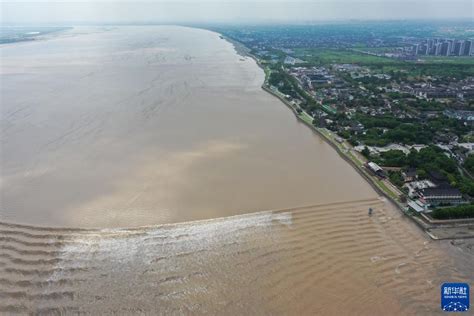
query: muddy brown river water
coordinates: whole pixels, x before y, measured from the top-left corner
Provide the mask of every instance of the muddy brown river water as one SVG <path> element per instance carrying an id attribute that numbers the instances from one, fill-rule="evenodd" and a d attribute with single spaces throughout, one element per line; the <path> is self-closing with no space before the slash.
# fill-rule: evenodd
<path id="1" fill-rule="evenodd" d="M 446 281 L 472 282 L 474 277 L 473 256 L 445 242 L 432 242 L 393 206 L 378 195 L 334 150 L 295 118 L 281 102 L 260 89 L 264 75 L 252 59 L 237 55 L 232 45 L 211 31 L 172 26 L 148 26 L 140 27 L 76 28 L 32 42 L 1 45 L 1 102 L 0 299 L 0 313 L 181 314 L 214 314 L 429 315 L 439 313 L 439 286 Z M 376 209 L 372 218 L 367 216 L 368 206 Z"/>

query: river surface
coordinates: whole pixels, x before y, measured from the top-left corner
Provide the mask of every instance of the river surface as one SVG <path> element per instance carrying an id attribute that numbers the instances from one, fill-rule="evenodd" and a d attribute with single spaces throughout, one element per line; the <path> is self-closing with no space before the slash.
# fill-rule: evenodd
<path id="1" fill-rule="evenodd" d="M 232 45 L 210 31 L 172 26 L 148 27 L 77 28 L 32 42 L 0 46 L 1 63 L 0 313 L 89 314 L 180 314 L 258 315 L 262 314 L 379 315 L 441 315 L 439 295 L 442 282 L 474 282 L 473 255 L 445 242 L 433 242 L 387 201 L 377 195 L 365 181 L 324 142 L 296 120 L 293 114 L 279 101 L 260 89 L 264 76 L 253 60 L 237 55 Z M 375 210 L 371 218 L 366 214 L 369 206 Z"/>
<path id="2" fill-rule="evenodd" d="M 264 78 L 263 72 L 252 59 L 237 55 L 232 45 L 211 31 L 169 26 L 163 27 L 134 27 L 103 29 L 77 29 L 40 41 L 2 46 L 1 93 L 2 198 L 0 216 L 9 221 L 47 225 L 81 227 L 122 227 L 187 221 L 233 215 L 257 211 L 374 197 L 375 193 L 330 147 L 297 120 L 285 106 L 260 88 Z"/>

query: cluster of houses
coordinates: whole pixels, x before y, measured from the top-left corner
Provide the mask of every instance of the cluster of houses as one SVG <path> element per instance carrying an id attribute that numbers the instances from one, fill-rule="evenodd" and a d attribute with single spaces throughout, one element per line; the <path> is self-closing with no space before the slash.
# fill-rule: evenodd
<path id="1" fill-rule="evenodd" d="M 399 91 L 411 94 L 416 97 L 421 98 L 428 100 L 439 99 L 457 99 L 461 100 L 474 98 L 474 81 L 471 77 L 466 79 L 457 81 L 453 81 L 448 83 L 444 82 L 438 83 L 428 83 L 424 82 L 408 84 L 406 83 L 400 86 L 399 87 Z"/>
<path id="2" fill-rule="evenodd" d="M 389 85 L 381 85 L 377 87 L 380 93 L 405 93 L 413 96 L 413 103 L 416 99 L 435 100 L 440 100 L 444 102 L 449 98 L 449 110 L 441 111 L 420 111 L 416 108 L 409 112 L 399 105 L 400 100 L 385 96 L 376 106 L 366 106 L 369 104 L 359 104 L 353 107 L 354 98 L 369 100 L 374 100 L 380 95 L 361 84 L 356 85 L 347 83 L 339 74 L 346 73 L 354 79 L 369 77 L 390 80 L 391 76 L 387 74 L 380 74 L 374 73 L 367 67 L 351 64 L 332 64 L 328 67 L 289 67 L 288 73 L 298 80 L 302 87 L 321 104 L 332 104 L 340 110 L 347 112 L 351 110 L 374 116 L 379 116 L 389 114 L 398 119 L 412 118 L 419 119 L 436 117 L 443 115 L 467 122 L 467 124 L 474 124 L 474 111 L 469 109 L 468 102 L 474 98 L 474 77 L 448 83 L 438 82 L 433 78 L 427 82 L 406 82 L 401 84 L 391 80 Z M 352 113 L 346 113 L 349 117 Z"/>
<path id="3" fill-rule="evenodd" d="M 295 58 L 291 56 L 286 56 L 283 63 L 287 65 L 292 65 L 305 63 L 306 62 L 300 59 L 296 58 Z"/>
<path id="4" fill-rule="evenodd" d="M 459 120 L 462 120 L 470 122 L 474 121 L 474 111 L 464 110 L 445 110 L 443 113 L 445 116 Z"/>
<path id="5" fill-rule="evenodd" d="M 447 178 L 442 174 L 436 171 L 429 171 L 427 179 L 418 179 L 417 172 L 415 168 L 410 168 L 402 172 L 403 178 L 405 183 L 404 186 L 408 191 L 408 199 L 407 203 L 409 208 L 417 212 L 430 212 L 433 207 L 458 205 L 466 202 L 462 194 L 459 189 L 452 187 Z M 386 178 L 385 170 L 374 162 L 367 162 L 366 167 L 370 173 L 382 179 Z"/>
<path id="6" fill-rule="evenodd" d="M 302 86 L 311 90 L 315 89 L 317 85 L 320 85 L 332 83 L 335 80 L 334 75 L 330 74 L 327 68 L 323 67 L 295 67 L 291 69 L 290 74 L 294 76 L 298 80 Z"/>
<path id="7" fill-rule="evenodd" d="M 431 207 L 457 205 L 466 202 L 463 197 L 459 189 L 452 187 L 447 178 L 442 174 L 436 171 L 429 171 L 427 179 L 418 179 L 416 169 L 409 168 L 402 173 L 405 182 L 404 187 L 408 189 L 408 197 L 410 198 L 408 205 L 410 208 L 418 212 L 429 212 Z"/>
<path id="8" fill-rule="evenodd" d="M 350 75 L 352 79 L 367 78 L 376 77 L 374 78 L 381 79 L 390 80 L 391 76 L 387 74 L 381 73 L 374 74 L 368 67 L 365 67 L 353 64 L 333 64 L 332 69 L 339 72 L 346 72 Z"/>

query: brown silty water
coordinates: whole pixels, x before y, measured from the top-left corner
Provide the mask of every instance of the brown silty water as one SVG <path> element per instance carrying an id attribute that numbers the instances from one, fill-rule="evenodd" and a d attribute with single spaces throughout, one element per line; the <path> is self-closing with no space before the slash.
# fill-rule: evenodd
<path id="1" fill-rule="evenodd" d="M 79 28 L 35 42 L 1 46 L 1 151 L 0 260 L 0 313 L 84 313 L 241 314 L 293 314 L 356 315 L 435 314 L 439 312 L 439 285 L 447 281 L 473 282 L 472 256 L 446 244 L 429 241 L 417 228 L 377 194 L 324 142 L 296 120 L 284 105 L 260 89 L 264 74 L 251 59 L 238 56 L 231 45 L 212 32 L 180 27 Z M 367 216 L 368 207 L 375 208 L 374 216 Z"/>
<path id="2" fill-rule="evenodd" d="M 472 256 L 428 239 L 404 217 L 382 200 L 375 198 L 344 203 L 335 203 L 288 210 L 262 212 L 194 222 L 128 229 L 83 230 L 43 228 L 0 224 L 0 311 L 4 313 L 79 313 L 104 314 L 110 313 L 129 314 L 145 313 L 176 314 L 298 314 L 345 315 L 429 315 L 442 314 L 439 305 L 439 286 L 446 281 L 472 282 Z M 372 217 L 367 216 L 367 207 L 376 209 Z"/>
<path id="3" fill-rule="evenodd" d="M 1 210 L 4 220 L 23 223 L 75 227 L 125 227 L 205 219 L 265 210 L 374 197 L 375 193 L 330 147 L 303 125 L 279 102 L 260 88 L 265 76 L 252 59 L 237 55 L 232 45 L 213 32 L 180 27 L 124 27 L 109 29 L 78 29 L 57 35 L 42 41 L 2 46 L 1 94 L 2 98 L 2 197 Z"/>

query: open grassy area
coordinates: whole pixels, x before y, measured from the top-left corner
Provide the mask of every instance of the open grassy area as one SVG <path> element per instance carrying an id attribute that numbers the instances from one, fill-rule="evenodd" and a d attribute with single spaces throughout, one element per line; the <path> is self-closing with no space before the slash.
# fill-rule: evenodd
<path id="1" fill-rule="evenodd" d="M 386 193 L 394 200 L 397 201 L 399 200 L 399 197 L 395 194 L 394 194 L 392 190 L 387 187 L 384 182 L 380 180 L 376 180 L 376 184 Z"/>
<path id="2" fill-rule="evenodd" d="M 271 69 L 269 67 L 265 66 L 264 65 L 263 71 L 264 69 L 265 78 L 265 82 L 267 82 L 271 74 Z"/>
<path id="3" fill-rule="evenodd" d="M 305 112 L 303 112 L 300 115 L 299 114 L 300 118 L 304 120 L 306 123 L 311 124 L 312 124 L 313 118 Z"/>
<path id="4" fill-rule="evenodd" d="M 403 64 L 400 61 L 384 57 L 374 56 L 349 50 L 320 48 L 310 49 L 303 48 L 301 49 L 295 49 L 295 56 L 310 63 L 310 64 L 321 65 L 336 63 L 351 63 L 363 65 L 392 65 Z"/>

